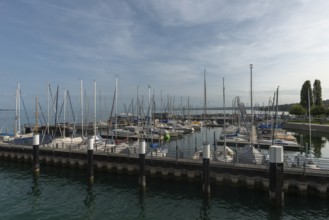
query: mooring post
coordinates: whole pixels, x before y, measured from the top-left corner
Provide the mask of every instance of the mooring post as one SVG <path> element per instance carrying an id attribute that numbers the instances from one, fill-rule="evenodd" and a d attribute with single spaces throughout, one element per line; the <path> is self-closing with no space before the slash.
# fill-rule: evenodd
<path id="1" fill-rule="evenodd" d="M 276 206 L 283 206 L 284 197 L 284 193 L 282 189 L 283 187 L 283 148 L 282 146 L 272 145 L 269 149 L 269 160 L 270 164 L 269 169 L 269 190 L 270 200 L 274 202 Z"/>
<path id="2" fill-rule="evenodd" d="M 35 174 L 39 174 L 40 170 L 39 161 L 39 134 L 34 134 L 33 137 L 33 171 Z"/>
<path id="3" fill-rule="evenodd" d="M 195 154 L 197 151 L 197 138 L 195 136 Z"/>
<path id="4" fill-rule="evenodd" d="M 177 137 L 176 142 L 176 162 L 178 159 L 178 140 L 177 142 L 178 138 Z"/>
<path id="5" fill-rule="evenodd" d="M 204 142 L 203 147 L 203 191 L 204 193 L 209 195 L 210 193 L 210 145 L 208 142 Z"/>
<path id="6" fill-rule="evenodd" d="M 214 158 L 216 158 L 217 144 L 215 130 L 214 133 L 214 144 L 213 145 L 214 149 L 214 153 L 212 154 L 214 154 Z"/>
<path id="7" fill-rule="evenodd" d="M 94 167 L 93 156 L 93 152 L 94 138 L 89 138 L 88 141 L 87 151 L 88 167 L 88 174 L 89 182 L 92 183 L 93 183 L 94 179 Z"/>
<path id="8" fill-rule="evenodd" d="M 140 186 L 144 189 L 146 187 L 145 164 L 145 158 L 146 148 L 146 144 L 144 139 L 140 139 L 139 142 L 139 182 Z"/>
<path id="9" fill-rule="evenodd" d="M 236 155 L 236 163 L 239 163 L 238 152 L 237 143 L 237 139 L 235 143 Z"/>

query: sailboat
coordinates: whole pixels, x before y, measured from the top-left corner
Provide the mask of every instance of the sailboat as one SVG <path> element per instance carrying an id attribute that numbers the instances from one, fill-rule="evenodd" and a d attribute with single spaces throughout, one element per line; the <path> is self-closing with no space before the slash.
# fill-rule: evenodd
<path id="1" fill-rule="evenodd" d="M 66 118 L 67 94 L 67 90 L 64 91 L 63 110 L 63 119 L 64 123 L 63 130 L 63 135 L 60 137 L 53 138 L 52 143 L 52 145 L 61 145 L 77 146 L 84 143 L 84 140 L 82 136 L 78 137 L 72 137 L 74 136 L 68 137 L 66 135 Z M 82 88 L 82 80 L 81 82 L 81 90 Z"/>
<path id="2" fill-rule="evenodd" d="M 292 160 L 291 167 L 307 168 L 314 169 L 320 169 L 320 167 L 316 164 L 308 153 L 308 149 L 307 148 L 305 154 L 297 154 Z M 309 151 L 311 148 L 311 130 L 312 132 L 311 123 L 311 115 L 310 108 L 311 110 L 310 101 L 310 92 L 308 89 L 308 97 L 309 121 L 309 148 L 310 146 Z"/>
<path id="3" fill-rule="evenodd" d="M 214 154 L 215 156 L 215 160 L 225 162 L 233 162 L 234 154 L 233 150 L 226 146 L 226 135 L 224 135 L 224 145 L 222 146 L 216 146 L 217 149 L 216 150 Z M 226 134 L 226 130 L 225 132 L 226 126 L 225 127 L 226 122 L 225 99 L 225 90 L 224 77 L 223 80 L 223 100 L 224 118 L 224 123 L 223 130 L 224 134 Z"/>
<path id="4" fill-rule="evenodd" d="M 16 95 L 16 115 L 15 120 L 14 137 L 9 138 L 6 140 L 12 143 L 12 144 L 21 145 L 27 145 L 32 146 L 33 144 L 33 137 L 34 133 L 32 133 L 22 134 L 20 130 L 21 129 L 20 118 L 20 110 L 21 94 L 20 83 L 17 84 Z M 51 143 L 52 139 L 49 135 L 46 135 L 45 133 L 39 136 L 39 143 L 42 144 L 47 144 Z M 34 131 L 37 132 L 38 130 L 38 118 L 39 120 L 38 113 L 38 101 L 36 98 L 36 122 Z"/>
<path id="5" fill-rule="evenodd" d="M 252 72 L 253 64 L 249 64 L 250 70 L 250 90 L 251 110 L 251 116 L 250 135 L 250 144 L 245 145 L 245 146 L 238 150 L 236 155 L 237 161 L 237 162 L 241 163 L 256 164 L 262 164 L 266 161 L 264 161 L 264 156 L 259 150 L 254 147 L 254 141 L 255 143 L 254 137 L 255 134 L 253 122 L 254 122 L 253 107 L 253 102 L 252 83 Z"/>

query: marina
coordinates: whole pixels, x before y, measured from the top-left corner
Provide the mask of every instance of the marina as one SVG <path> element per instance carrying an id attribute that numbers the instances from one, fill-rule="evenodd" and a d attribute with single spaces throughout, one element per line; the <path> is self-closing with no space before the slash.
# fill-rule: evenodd
<path id="1" fill-rule="evenodd" d="M 203 140 L 202 139 L 206 132 L 212 133 L 219 132 L 221 128 L 203 128 L 200 132 L 196 132 L 187 136 L 183 139 L 172 140 L 167 143 L 163 143 L 157 148 L 147 147 L 146 152 L 146 170 L 147 178 L 151 177 L 164 178 L 164 179 L 171 178 L 178 180 L 186 180 L 194 182 L 202 182 L 202 164 L 201 160 L 193 160 L 193 155 L 196 150 L 201 149 Z M 230 162 L 222 162 L 213 160 L 210 164 L 210 177 L 213 184 L 243 185 L 248 188 L 267 190 L 269 186 L 268 171 L 268 164 L 264 163 L 260 164 L 248 164 L 242 163 L 242 157 Z M 288 164 L 288 157 L 285 157 L 284 179 L 283 190 L 288 194 L 292 192 L 302 194 L 309 193 L 326 197 L 329 193 L 327 192 L 329 176 L 327 173 L 326 160 L 323 158 L 321 163 L 322 169 L 315 170 L 303 167 L 292 167 L 290 161 Z M 99 171 L 105 171 L 113 173 L 124 173 L 137 175 L 139 171 L 138 143 L 131 142 L 118 150 L 114 144 L 104 145 L 95 144 L 94 151 L 94 168 Z M 64 169 L 86 169 L 87 163 L 86 157 L 87 149 L 87 144 L 76 145 L 71 143 L 63 144 L 50 144 L 40 145 L 40 161 L 41 171 L 43 166 L 55 166 Z M 0 159 L 16 163 L 20 161 L 30 164 L 33 158 L 32 153 L 32 146 L 22 146 L 5 143 L 0 144 Z M 158 154 L 158 149 L 166 149 L 166 155 Z M 201 139 L 195 143 L 188 140 L 195 139 Z M 263 153 L 261 157 L 265 158 L 267 149 Z M 236 150 L 233 146 L 232 149 L 236 153 L 242 150 Z M 211 146 L 211 155 L 215 149 Z M 291 154 L 291 148 L 287 152 Z M 211 144 L 210 136 L 209 140 Z"/>
<path id="2" fill-rule="evenodd" d="M 81 219 L 88 220 L 101 219 L 181 220 L 240 219 L 244 220 L 273 219 L 329 219 L 329 99 L 327 54 L 329 54 L 328 1 L 216 1 L 212 0 L 196 1 L 137 1 L 121 0 L 77 1 L 23 0 L 17 1 L 1 1 L 0 70 L 1 81 L 0 92 L 0 220 L 34 219 Z"/>

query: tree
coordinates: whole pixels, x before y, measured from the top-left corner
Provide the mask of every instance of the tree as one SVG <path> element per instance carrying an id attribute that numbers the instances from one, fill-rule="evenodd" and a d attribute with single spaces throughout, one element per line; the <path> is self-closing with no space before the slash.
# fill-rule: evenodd
<path id="1" fill-rule="evenodd" d="M 325 115 L 328 116 L 329 116 L 329 108 L 326 108 L 325 111 Z"/>
<path id="2" fill-rule="evenodd" d="M 322 94 L 321 81 L 316 79 L 314 82 L 313 87 L 313 91 L 314 105 L 318 106 L 322 106 L 323 105 L 322 98 Z"/>
<path id="3" fill-rule="evenodd" d="M 320 115 L 324 115 L 326 111 L 324 107 L 325 106 L 316 105 L 312 107 L 311 110 L 311 115 L 315 115 L 319 116 Z"/>
<path id="4" fill-rule="evenodd" d="M 298 104 L 294 104 L 294 106 L 293 104 L 289 110 L 289 114 L 294 115 L 304 115 L 306 113 L 306 109 L 302 107 L 302 106 Z"/>
<path id="5" fill-rule="evenodd" d="M 308 96 L 310 96 L 310 105 L 312 108 L 313 104 L 313 98 L 311 84 L 309 80 L 308 80 L 306 81 L 305 81 L 302 87 L 300 95 L 300 104 L 303 108 L 308 109 Z"/>

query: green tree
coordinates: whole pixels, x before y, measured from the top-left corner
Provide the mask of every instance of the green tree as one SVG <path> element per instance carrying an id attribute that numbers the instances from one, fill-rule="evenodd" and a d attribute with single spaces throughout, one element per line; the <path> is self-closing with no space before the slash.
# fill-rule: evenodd
<path id="1" fill-rule="evenodd" d="M 316 79 L 314 82 L 313 87 L 313 91 L 314 105 L 318 106 L 322 106 L 323 105 L 322 98 L 322 94 L 321 81 Z"/>
<path id="2" fill-rule="evenodd" d="M 328 116 L 329 116 L 329 108 L 326 108 L 325 111 L 325 115 Z"/>
<path id="3" fill-rule="evenodd" d="M 308 109 L 308 96 L 310 96 L 310 105 L 312 108 L 313 104 L 313 97 L 312 92 L 311 83 L 308 79 L 307 81 L 305 81 L 302 87 L 300 94 L 300 104 L 303 108 Z"/>
<path id="4" fill-rule="evenodd" d="M 316 116 L 320 115 L 324 115 L 326 112 L 325 108 L 323 107 L 325 106 L 316 105 L 312 107 L 311 110 L 311 115 L 318 115 Z"/>
<path id="5" fill-rule="evenodd" d="M 289 114 L 294 115 L 304 115 L 306 113 L 306 109 L 302 107 L 302 106 L 298 104 L 294 104 L 294 106 L 293 104 L 289 110 Z"/>

